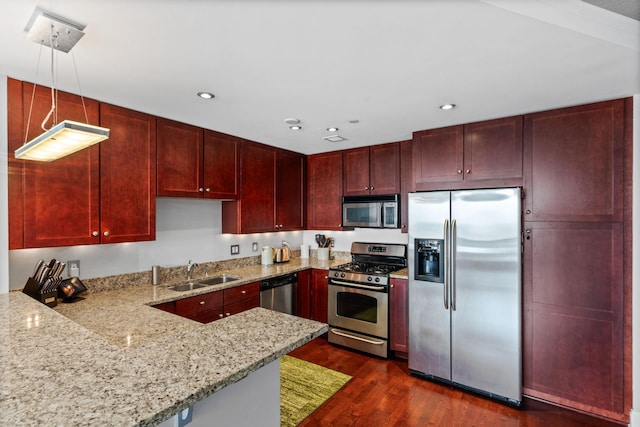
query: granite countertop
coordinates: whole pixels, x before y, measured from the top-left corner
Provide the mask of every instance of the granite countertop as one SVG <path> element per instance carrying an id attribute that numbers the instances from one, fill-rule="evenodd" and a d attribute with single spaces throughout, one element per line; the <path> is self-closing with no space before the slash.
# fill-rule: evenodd
<path id="1" fill-rule="evenodd" d="M 326 268 L 345 260 L 325 261 L 297 258 L 288 263 L 269 266 L 254 265 L 215 273 L 239 275 L 241 280 L 186 292 L 175 292 L 166 285 L 138 285 L 100 292 L 87 293 L 85 299 L 72 304 L 59 304 L 54 310 L 19 292 L 0 295 L 0 369 L 0 425 L 155 425 L 309 341 L 327 331 L 326 324 L 264 309 L 257 308 L 207 324 L 202 324 L 150 307 L 159 303 L 234 286 L 309 268 Z"/>

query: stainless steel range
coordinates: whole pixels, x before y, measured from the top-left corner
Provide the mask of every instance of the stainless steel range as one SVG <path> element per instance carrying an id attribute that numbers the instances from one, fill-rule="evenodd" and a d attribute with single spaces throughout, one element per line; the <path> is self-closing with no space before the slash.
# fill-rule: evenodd
<path id="1" fill-rule="evenodd" d="M 402 244 L 367 243 L 355 242 L 351 245 L 352 262 L 330 268 L 328 280 L 328 304 L 329 342 L 383 357 L 388 357 L 389 321 L 389 274 L 407 266 L 407 246 Z"/>

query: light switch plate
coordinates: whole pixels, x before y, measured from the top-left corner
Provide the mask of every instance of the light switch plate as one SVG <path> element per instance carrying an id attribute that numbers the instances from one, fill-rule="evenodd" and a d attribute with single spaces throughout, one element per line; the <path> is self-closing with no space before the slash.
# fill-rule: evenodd
<path id="1" fill-rule="evenodd" d="M 239 249 L 239 245 L 237 244 L 235 245 L 231 245 L 231 255 L 235 255 L 239 254 L 240 250 Z"/>
<path id="2" fill-rule="evenodd" d="M 78 260 L 70 260 L 66 262 L 67 277 L 80 277 L 80 261 Z"/>
<path id="3" fill-rule="evenodd" d="M 258 242 L 253 242 L 252 245 L 252 251 L 254 252 L 258 252 Z"/>

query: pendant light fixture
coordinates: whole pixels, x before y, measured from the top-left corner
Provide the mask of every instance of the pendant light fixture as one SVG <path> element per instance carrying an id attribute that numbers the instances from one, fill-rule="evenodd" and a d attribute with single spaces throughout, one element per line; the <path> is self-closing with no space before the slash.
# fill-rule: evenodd
<path id="1" fill-rule="evenodd" d="M 66 119 L 57 124 L 55 110 L 56 104 L 54 65 L 54 51 L 59 50 L 68 53 L 71 49 L 84 34 L 84 26 L 54 15 L 37 7 L 27 27 L 27 39 L 51 48 L 51 93 L 52 103 L 50 111 L 44 119 L 41 126 L 45 132 L 22 146 L 15 151 L 15 157 L 19 159 L 42 161 L 52 161 L 83 149 L 107 139 L 109 135 L 109 129 L 88 124 L 86 109 L 83 102 L 86 124 Z M 50 118 L 53 124 L 49 129 L 45 127 Z M 31 117 L 32 103 L 29 113 L 29 124 Z"/>

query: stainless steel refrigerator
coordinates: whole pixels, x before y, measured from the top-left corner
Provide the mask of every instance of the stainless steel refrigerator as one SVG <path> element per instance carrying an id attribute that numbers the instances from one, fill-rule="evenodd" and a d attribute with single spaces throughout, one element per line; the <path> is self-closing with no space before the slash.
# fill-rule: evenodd
<path id="1" fill-rule="evenodd" d="M 521 343 L 521 256 L 522 252 L 521 199 L 519 188 L 493 189 L 409 193 L 409 368 L 412 374 L 466 388 L 515 405 L 520 405 L 522 384 Z"/>

